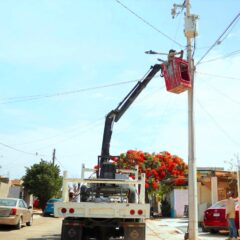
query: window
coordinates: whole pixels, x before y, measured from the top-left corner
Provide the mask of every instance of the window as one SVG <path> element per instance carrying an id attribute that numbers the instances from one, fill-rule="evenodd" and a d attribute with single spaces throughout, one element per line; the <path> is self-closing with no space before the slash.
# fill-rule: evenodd
<path id="1" fill-rule="evenodd" d="M 0 205 L 3 206 L 12 206 L 12 207 L 16 206 L 17 200 L 11 199 L 0 199 Z"/>
<path id="2" fill-rule="evenodd" d="M 22 208 L 27 208 L 26 204 L 24 204 L 23 200 L 20 200 L 19 203 L 19 207 Z"/>

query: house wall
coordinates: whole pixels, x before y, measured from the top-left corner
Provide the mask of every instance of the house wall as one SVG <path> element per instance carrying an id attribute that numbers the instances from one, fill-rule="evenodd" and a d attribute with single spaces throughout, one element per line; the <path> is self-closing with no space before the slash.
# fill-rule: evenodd
<path id="1" fill-rule="evenodd" d="M 207 203 L 209 206 L 211 202 L 211 182 L 209 178 L 209 181 L 205 181 L 204 184 L 200 183 L 198 183 L 198 203 L 201 204 Z"/>
<path id="2" fill-rule="evenodd" d="M 187 205 L 188 205 L 188 190 L 186 189 L 174 189 L 170 194 L 170 198 L 171 212 L 171 216 L 174 217 L 183 217 L 184 215 L 184 206 Z"/>
<path id="3" fill-rule="evenodd" d="M 219 181 L 218 184 L 218 197 L 219 201 L 227 198 L 227 194 L 226 196 L 227 191 L 231 190 L 230 189 L 229 186 L 229 182 L 227 182 Z"/>
<path id="4" fill-rule="evenodd" d="M 20 198 L 21 188 L 22 187 L 16 186 L 11 186 L 9 189 L 8 197 L 13 198 Z"/>
<path id="5" fill-rule="evenodd" d="M 0 182 L 0 197 L 7 197 L 8 196 L 10 184 L 8 183 L 6 183 Z"/>

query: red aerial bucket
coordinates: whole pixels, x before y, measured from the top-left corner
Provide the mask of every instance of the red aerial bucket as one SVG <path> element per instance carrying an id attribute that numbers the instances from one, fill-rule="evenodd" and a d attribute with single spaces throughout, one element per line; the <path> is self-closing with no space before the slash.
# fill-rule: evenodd
<path id="1" fill-rule="evenodd" d="M 166 87 L 167 91 L 172 92 L 178 94 L 183 92 L 187 90 L 192 87 L 191 79 L 190 78 L 189 67 L 188 62 L 180 58 L 173 58 L 172 60 L 166 63 L 162 64 L 162 73 L 165 80 Z"/>

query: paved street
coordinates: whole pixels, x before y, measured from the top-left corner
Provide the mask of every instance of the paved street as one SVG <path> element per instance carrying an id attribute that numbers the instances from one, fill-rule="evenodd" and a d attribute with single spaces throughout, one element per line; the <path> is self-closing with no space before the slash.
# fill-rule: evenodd
<path id="1" fill-rule="evenodd" d="M 34 221 L 33 226 L 29 227 L 24 227 L 20 230 L 16 230 L 13 228 L 0 226 L 0 239 L 3 240 L 60 240 L 61 224 L 62 220 L 61 218 L 47 217 L 43 217 L 39 215 L 34 215 Z M 147 235 L 146 240 L 184 240 L 184 234 L 187 229 L 187 219 L 175 219 L 168 218 L 164 219 L 151 219 L 147 220 Z M 227 234 L 218 234 L 202 233 L 200 230 L 199 235 L 199 239 L 204 240 L 222 240 L 227 238 Z"/>
<path id="2" fill-rule="evenodd" d="M 0 240 L 59 240 L 60 238 L 61 226 L 62 219 L 58 218 L 48 217 L 46 218 L 38 215 L 34 215 L 33 225 L 29 227 L 25 226 L 20 230 L 15 230 L 15 229 L 8 226 L 1 226 L 0 229 Z"/>

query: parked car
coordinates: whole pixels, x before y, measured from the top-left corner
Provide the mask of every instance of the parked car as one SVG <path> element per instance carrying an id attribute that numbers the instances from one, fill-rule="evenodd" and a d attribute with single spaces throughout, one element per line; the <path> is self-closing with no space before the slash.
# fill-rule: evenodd
<path id="1" fill-rule="evenodd" d="M 31 206 L 28 207 L 26 203 L 23 199 L 13 198 L 0 198 L 0 224 L 7 225 L 12 225 L 16 227 L 17 229 L 21 229 L 22 225 L 25 224 L 28 226 L 31 226 L 33 221 L 33 217 L 32 208 Z"/>
<path id="2" fill-rule="evenodd" d="M 49 199 L 44 209 L 43 215 L 46 216 L 48 216 L 54 214 L 54 203 L 57 202 L 61 202 L 64 200 L 56 198 L 52 198 L 50 199 Z"/>
<path id="3" fill-rule="evenodd" d="M 228 225 L 226 217 L 225 218 L 226 202 L 227 200 L 225 199 L 214 204 L 204 212 L 204 217 L 202 226 L 202 230 L 206 232 L 207 231 L 214 233 L 216 233 L 220 230 L 228 230 Z M 239 200 L 235 199 L 235 210 L 236 208 L 235 223 L 238 230 L 239 222 L 239 208 L 238 201 Z"/>

